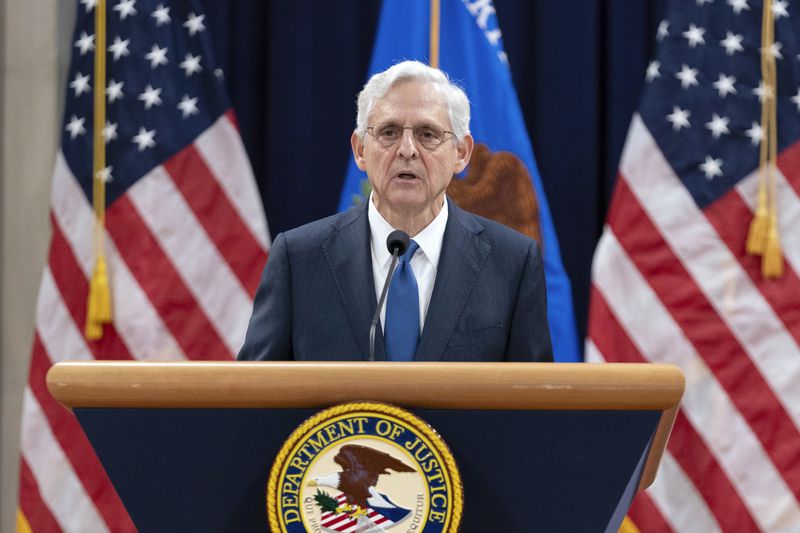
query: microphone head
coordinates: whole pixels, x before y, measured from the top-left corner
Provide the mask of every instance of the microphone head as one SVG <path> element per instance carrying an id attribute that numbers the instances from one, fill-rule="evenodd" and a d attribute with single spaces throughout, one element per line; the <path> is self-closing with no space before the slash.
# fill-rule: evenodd
<path id="1" fill-rule="evenodd" d="M 405 253 L 409 245 L 410 239 L 409 234 L 401 230 L 396 230 L 389 234 L 387 241 L 387 247 L 390 254 L 396 254 L 399 256 Z"/>

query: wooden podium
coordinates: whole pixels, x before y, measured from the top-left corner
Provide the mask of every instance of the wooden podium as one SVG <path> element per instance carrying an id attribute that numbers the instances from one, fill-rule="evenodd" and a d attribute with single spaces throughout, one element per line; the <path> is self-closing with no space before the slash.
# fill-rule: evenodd
<path id="1" fill-rule="evenodd" d="M 101 362 L 65 362 L 52 367 L 47 378 L 50 393 L 75 413 L 139 531 L 267 531 L 266 482 L 276 454 L 294 429 L 321 409 L 339 403 L 358 400 L 385 402 L 404 407 L 430 424 L 451 448 L 463 479 L 464 511 L 461 532 L 616 531 L 636 492 L 652 483 L 684 390 L 684 376 L 677 367 L 651 364 L 409 363 L 301 363 L 201 362 L 161 363 Z"/>

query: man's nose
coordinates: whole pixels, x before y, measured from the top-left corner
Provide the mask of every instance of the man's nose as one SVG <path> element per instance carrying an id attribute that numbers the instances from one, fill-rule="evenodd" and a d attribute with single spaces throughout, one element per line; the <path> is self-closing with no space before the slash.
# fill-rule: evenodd
<path id="1" fill-rule="evenodd" d="M 399 142 L 398 153 L 401 157 L 408 158 L 415 158 L 418 154 L 418 150 L 415 137 L 414 137 L 412 128 L 404 128 L 401 138 Z"/>

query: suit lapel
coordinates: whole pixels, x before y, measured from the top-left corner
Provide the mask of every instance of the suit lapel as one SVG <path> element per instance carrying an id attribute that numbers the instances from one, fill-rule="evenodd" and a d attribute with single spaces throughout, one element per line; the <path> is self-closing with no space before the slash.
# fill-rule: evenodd
<path id="1" fill-rule="evenodd" d="M 334 278 L 362 359 L 368 359 L 369 347 L 369 327 L 376 305 L 370 246 L 368 217 L 366 203 L 361 207 L 350 210 L 333 224 L 334 232 L 322 242 L 324 253 Z M 375 360 L 386 360 L 380 323 L 376 332 L 375 353 Z"/>
<path id="2" fill-rule="evenodd" d="M 462 313 L 477 278 L 488 256 L 491 246 L 479 237 L 482 227 L 476 220 L 448 200 L 449 215 L 444 235 L 442 249 L 431 299 L 415 360 L 420 361 L 435 361 L 440 359 L 455 326 Z"/>

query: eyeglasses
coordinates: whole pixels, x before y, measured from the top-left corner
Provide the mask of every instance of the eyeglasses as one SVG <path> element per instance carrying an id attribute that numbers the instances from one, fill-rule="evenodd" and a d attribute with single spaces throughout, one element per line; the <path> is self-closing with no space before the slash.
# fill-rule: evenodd
<path id="1" fill-rule="evenodd" d="M 367 132 L 371 134 L 380 145 L 386 148 L 390 147 L 399 141 L 403 137 L 404 130 L 408 129 L 412 130 L 413 136 L 420 145 L 429 150 L 435 150 L 448 139 L 447 134 L 455 136 L 453 132 L 447 131 L 431 124 L 422 124 L 414 126 L 404 126 L 394 123 L 384 123 L 377 125 L 367 127 Z"/>

